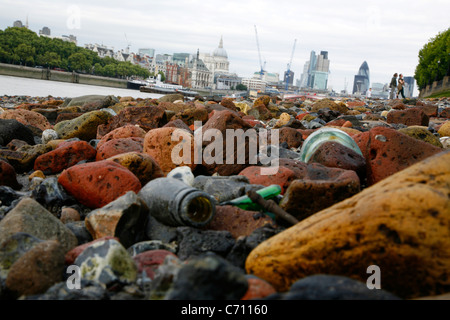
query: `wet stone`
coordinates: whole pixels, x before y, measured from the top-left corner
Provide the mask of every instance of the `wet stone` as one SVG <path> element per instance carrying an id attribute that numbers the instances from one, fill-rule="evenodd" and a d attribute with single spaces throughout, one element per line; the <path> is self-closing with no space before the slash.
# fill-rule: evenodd
<path id="1" fill-rule="evenodd" d="M 66 281 L 56 283 L 47 290 L 42 294 L 24 296 L 24 300 L 66 300 L 70 301 L 81 300 L 110 300 L 110 296 L 106 288 L 99 283 L 95 281 L 80 279 L 80 289 L 69 289 L 67 285 Z"/>
<path id="2" fill-rule="evenodd" d="M 83 221 L 73 221 L 71 222 L 66 222 L 65 225 L 75 236 L 77 239 L 79 245 L 89 242 L 93 240 L 91 235 L 87 229 L 86 230 L 85 222 Z"/>
<path id="3" fill-rule="evenodd" d="M 239 300 L 244 296 L 248 288 L 248 283 L 243 271 L 235 267 L 222 258 L 215 255 L 205 255 L 207 256 L 190 259 L 179 271 L 171 289 L 166 295 L 164 299 L 171 300 L 182 300 L 186 299 L 195 300 Z M 221 287 L 221 291 L 216 289 Z"/>
<path id="4" fill-rule="evenodd" d="M 64 250 L 69 250 L 77 245 L 77 240 L 74 234 L 58 219 L 48 211 L 35 200 L 27 197 L 20 200 L 17 204 L 0 222 L 0 244 L 16 232 L 24 232 L 43 240 L 58 240 Z"/>
<path id="5" fill-rule="evenodd" d="M 43 180 L 32 192 L 32 198 L 39 202 L 41 205 L 51 212 L 56 216 L 57 216 L 63 206 L 68 206 L 76 203 L 75 198 L 68 194 L 62 186 L 58 182 L 57 177 L 50 177 Z"/>
<path id="6" fill-rule="evenodd" d="M 226 231 L 204 230 L 188 227 L 178 227 L 177 232 L 178 248 L 177 255 L 182 261 L 194 256 L 198 256 L 207 252 L 213 252 L 221 256 L 226 256 L 235 243 L 235 240 L 230 232 Z"/>
<path id="7" fill-rule="evenodd" d="M 62 280 L 64 268 L 64 250 L 58 241 L 54 240 L 48 240 L 37 244 L 14 262 L 10 269 L 5 283 L 8 290 L 18 295 L 29 295 L 43 293 L 50 287 L 56 283 Z"/>
<path id="8" fill-rule="evenodd" d="M 4 240 L 0 247 L 0 280 L 5 281 L 9 271 L 12 265 L 23 255 L 37 244 L 44 241 L 29 234 L 21 232 L 18 232 L 13 234 L 8 238 Z"/>
<path id="9" fill-rule="evenodd" d="M 127 250 L 131 256 L 135 256 L 146 251 L 155 250 L 164 250 L 169 251 L 173 253 L 177 253 L 177 243 L 173 242 L 169 244 L 164 242 L 160 240 L 148 240 L 144 241 L 138 242 L 129 247 Z"/>
<path id="10" fill-rule="evenodd" d="M 400 298 L 389 292 L 382 289 L 369 289 L 366 283 L 342 276 L 330 275 L 314 275 L 299 280 L 293 284 L 288 292 L 270 297 L 267 299 L 288 300 L 400 300 Z"/>
<path id="11" fill-rule="evenodd" d="M 124 247 L 117 241 L 113 239 L 109 239 L 93 243 L 88 247 L 76 258 L 74 263 L 80 267 L 81 277 L 88 280 L 93 280 L 102 284 L 108 288 L 115 284 L 135 283 L 137 276 L 137 267 L 133 260 Z"/>

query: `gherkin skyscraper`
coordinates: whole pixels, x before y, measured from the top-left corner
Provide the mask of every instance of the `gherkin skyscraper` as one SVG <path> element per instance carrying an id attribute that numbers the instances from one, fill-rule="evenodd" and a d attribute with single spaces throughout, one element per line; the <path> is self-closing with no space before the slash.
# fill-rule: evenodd
<path id="1" fill-rule="evenodd" d="M 366 94 L 367 91 L 370 87 L 370 74 L 368 65 L 366 61 L 364 61 L 359 69 L 358 73 L 354 78 L 353 94 L 357 93 Z"/>

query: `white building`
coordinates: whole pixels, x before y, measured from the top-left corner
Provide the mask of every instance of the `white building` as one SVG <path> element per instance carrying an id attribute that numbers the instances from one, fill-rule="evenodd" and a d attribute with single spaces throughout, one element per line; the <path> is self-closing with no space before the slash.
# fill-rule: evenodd
<path id="1" fill-rule="evenodd" d="M 114 50 L 113 48 L 109 48 L 106 46 L 101 45 L 97 44 L 85 44 L 85 48 L 93 51 L 97 53 L 100 58 L 108 57 L 113 58 L 114 58 L 115 54 L 114 55 Z"/>
<path id="2" fill-rule="evenodd" d="M 213 74 L 221 72 L 222 73 L 228 73 L 229 69 L 229 65 L 228 56 L 226 51 L 223 47 L 223 39 L 221 37 L 219 45 L 214 51 L 212 55 L 208 53 L 200 53 L 199 58 L 203 61 L 206 66 Z"/>
<path id="3" fill-rule="evenodd" d="M 241 78 L 235 74 L 229 72 L 229 62 L 227 53 L 223 46 L 223 37 L 221 37 L 218 47 L 214 50 L 212 54 L 206 53 L 200 53 L 199 57 L 204 63 L 208 70 L 212 73 L 213 81 L 212 88 L 215 89 L 227 90 L 235 88 L 241 82 Z"/>
<path id="4" fill-rule="evenodd" d="M 242 84 L 246 86 L 248 90 L 254 90 L 264 92 L 267 85 L 267 82 L 258 78 L 246 78 L 242 79 Z"/>

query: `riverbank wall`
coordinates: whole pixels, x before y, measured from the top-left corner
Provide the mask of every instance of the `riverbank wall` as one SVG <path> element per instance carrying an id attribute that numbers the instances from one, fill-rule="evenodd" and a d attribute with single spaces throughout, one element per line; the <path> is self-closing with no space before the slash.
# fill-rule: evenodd
<path id="1" fill-rule="evenodd" d="M 16 65 L 0 63 L 0 75 L 3 75 L 21 77 L 45 80 L 56 81 L 82 84 L 120 88 L 127 88 L 127 80 L 110 78 L 84 74 L 80 74 L 75 72 L 68 72 L 46 69 L 42 69 Z"/>
<path id="2" fill-rule="evenodd" d="M 428 85 L 423 89 L 420 92 L 419 98 L 425 98 L 432 95 L 437 94 L 448 91 L 450 90 L 450 76 L 445 76 L 442 80 L 438 81 L 434 81 L 432 84 Z"/>

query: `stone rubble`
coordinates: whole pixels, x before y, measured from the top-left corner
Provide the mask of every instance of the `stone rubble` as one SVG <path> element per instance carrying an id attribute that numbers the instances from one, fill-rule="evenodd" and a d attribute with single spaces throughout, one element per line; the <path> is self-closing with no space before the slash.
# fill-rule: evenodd
<path id="1" fill-rule="evenodd" d="M 237 101 L 228 97 L 216 102 L 198 98 L 185 101 L 182 96 L 176 94 L 154 99 L 92 95 L 71 98 L 11 96 L 0 96 L 0 299 L 11 300 L 252 300 L 359 300 L 436 299 L 450 294 L 450 98 L 389 100 L 349 98 L 312 100 L 305 97 L 283 102 L 279 97 L 263 95 L 253 100 Z M 225 161 L 227 141 L 211 154 L 217 162 L 173 163 L 173 153 L 181 146 L 192 151 L 191 161 L 196 149 L 211 151 L 213 140 L 196 141 L 196 122 L 202 122 L 202 133 L 211 128 L 224 136 L 229 129 L 246 131 L 253 128 L 260 135 L 263 129 L 279 130 L 279 145 L 268 135 L 269 149 L 279 153 L 278 169 L 268 174 L 261 174 L 265 164 L 246 157 L 244 162 L 238 162 L 238 146 L 234 145 L 233 164 Z M 205 192 L 214 206 L 213 216 L 205 226 L 167 225 L 160 217 L 168 213 L 144 187 L 157 179 L 178 179 L 188 187 Z M 269 200 L 299 221 L 294 226 L 270 212 L 246 210 L 224 203 L 275 184 L 281 186 L 281 193 Z M 369 290 L 369 266 L 379 266 L 382 290 Z M 261 142 L 250 138 L 241 143 L 245 154 Z M 172 134 L 181 130 L 183 139 L 173 140 Z M 301 160 L 308 151 L 308 161 Z"/>

